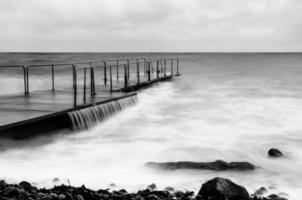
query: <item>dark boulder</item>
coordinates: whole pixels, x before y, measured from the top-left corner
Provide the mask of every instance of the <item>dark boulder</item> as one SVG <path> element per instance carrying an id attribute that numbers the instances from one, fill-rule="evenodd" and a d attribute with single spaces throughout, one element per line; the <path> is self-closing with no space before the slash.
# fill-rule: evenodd
<path id="1" fill-rule="evenodd" d="M 248 162 L 231 162 L 229 163 L 222 160 L 217 160 L 213 162 L 164 162 L 160 163 L 156 162 L 150 162 L 146 163 L 146 166 L 159 168 L 168 170 L 187 169 L 194 169 L 213 170 L 221 171 L 226 170 L 237 170 L 241 171 L 246 170 L 254 170 L 255 166 L 252 164 Z"/>
<path id="2" fill-rule="evenodd" d="M 26 191 L 30 192 L 36 188 L 34 187 L 30 184 L 30 183 L 26 181 L 23 181 L 18 184 Z"/>
<path id="3" fill-rule="evenodd" d="M 281 151 L 277 149 L 273 148 L 271 148 L 270 150 L 269 148 L 268 155 L 271 157 L 282 157 L 283 155 Z"/>
<path id="4" fill-rule="evenodd" d="M 16 188 L 18 187 L 13 186 L 9 186 L 5 188 L 4 187 L 3 194 L 6 198 L 7 197 L 13 198 L 14 197 L 18 197 L 21 192 L 20 189 Z"/>
<path id="5" fill-rule="evenodd" d="M 233 182 L 231 180 L 217 177 L 204 183 L 199 191 L 196 199 L 209 200 L 250 200 L 249 194 L 245 188 L 236 184 Z"/>

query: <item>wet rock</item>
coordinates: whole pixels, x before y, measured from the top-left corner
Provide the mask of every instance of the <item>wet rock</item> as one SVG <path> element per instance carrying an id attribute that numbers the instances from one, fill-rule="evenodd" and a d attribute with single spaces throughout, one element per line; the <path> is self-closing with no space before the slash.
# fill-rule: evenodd
<path id="1" fill-rule="evenodd" d="M 271 148 L 270 150 L 269 148 L 268 155 L 271 157 L 282 157 L 283 155 L 281 151 L 275 148 Z"/>
<path id="2" fill-rule="evenodd" d="M 213 170 L 221 171 L 226 170 L 241 170 L 239 171 L 248 170 L 254 170 L 255 166 L 252 164 L 248 162 L 231 162 L 229 163 L 222 160 L 217 160 L 213 162 L 162 162 L 164 163 L 150 162 L 146 163 L 146 166 L 160 168 L 168 170 L 187 169 L 194 169 Z"/>
<path id="3" fill-rule="evenodd" d="M 75 195 L 74 198 L 76 200 L 84 200 L 83 196 L 78 194 L 79 195 Z"/>
<path id="4" fill-rule="evenodd" d="M 4 180 L 0 180 L 0 188 L 1 190 L 6 187 L 6 184 Z"/>
<path id="5" fill-rule="evenodd" d="M 63 194 L 59 194 L 58 197 L 59 200 L 62 200 L 66 199 L 66 196 Z"/>
<path id="6" fill-rule="evenodd" d="M 17 187 L 13 186 L 9 186 L 5 188 L 4 187 L 3 194 L 5 197 L 18 197 L 20 193 L 20 191 Z"/>
<path id="7" fill-rule="evenodd" d="M 59 196 L 55 193 L 51 193 L 50 195 L 52 199 L 57 199 L 58 197 Z"/>
<path id="8" fill-rule="evenodd" d="M 18 184 L 26 191 L 30 192 L 35 189 L 30 183 L 26 181 L 23 181 Z"/>
<path id="9" fill-rule="evenodd" d="M 267 200 L 286 200 L 288 199 L 279 196 L 275 194 L 270 194 L 272 195 L 267 196 Z"/>
<path id="10" fill-rule="evenodd" d="M 152 191 L 156 189 L 157 188 L 156 184 L 152 183 L 151 185 L 147 186 L 147 190 L 148 189 Z"/>
<path id="11" fill-rule="evenodd" d="M 173 192 L 175 189 L 172 187 L 168 187 L 164 188 L 164 191 Z"/>
<path id="12" fill-rule="evenodd" d="M 208 200 L 250 200 L 249 194 L 245 188 L 236 184 L 233 182 L 231 180 L 217 177 L 204 183 L 198 193 L 198 197 L 199 199 Z"/>
<path id="13" fill-rule="evenodd" d="M 265 187 L 262 187 L 258 189 L 251 195 L 254 196 L 259 197 L 263 197 L 268 191 Z"/>

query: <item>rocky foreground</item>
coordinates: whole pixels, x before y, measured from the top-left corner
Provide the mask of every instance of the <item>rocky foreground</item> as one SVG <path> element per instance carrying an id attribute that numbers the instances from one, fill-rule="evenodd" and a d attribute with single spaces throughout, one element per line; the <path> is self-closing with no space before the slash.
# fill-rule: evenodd
<path id="1" fill-rule="evenodd" d="M 268 195 L 266 188 L 261 188 L 254 193 L 250 195 L 245 188 L 232 182 L 231 180 L 222 178 L 215 178 L 203 184 L 199 192 L 195 194 L 191 191 L 176 191 L 172 188 L 168 188 L 164 190 L 157 190 L 156 185 L 152 184 L 147 188 L 134 193 L 130 193 L 125 190 L 112 191 L 108 190 L 91 190 L 85 187 L 84 185 L 80 187 L 66 186 L 67 185 L 56 186 L 50 189 L 38 188 L 25 181 L 23 181 L 18 184 L 8 184 L 4 181 L 0 181 L 0 200 L 78 200 L 189 200 L 193 199 L 200 200 L 287 200 L 274 194 Z"/>

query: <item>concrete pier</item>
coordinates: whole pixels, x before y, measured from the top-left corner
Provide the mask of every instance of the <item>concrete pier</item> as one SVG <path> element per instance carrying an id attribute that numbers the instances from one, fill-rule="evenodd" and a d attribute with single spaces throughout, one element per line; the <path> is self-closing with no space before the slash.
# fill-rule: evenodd
<path id="1" fill-rule="evenodd" d="M 25 138 L 32 135 L 41 134 L 66 128 L 70 128 L 71 125 L 67 115 L 68 112 L 114 100 L 121 98 L 125 98 L 132 95 L 136 95 L 135 91 L 158 82 L 170 80 L 175 76 L 179 76 L 179 63 L 178 59 L 154 59 L 141 58 L 137 59 L 125 59 L 115 60 L 97 61 L 78 63 L 69 63 L 33 65 L 24 66 L 20 65 L 12 66 L 0 66 L 0 68 L 19 68 L 22 70 L 24 82 L 24 94 L 4 95 L 0 96 L 0 137 Z M 50 81 L 51 88 L 46 90 L 36 90 L 32 88 L 35 82 L 31 79 L 46 75 L 38 72 L 45 68 L 50 69 Z M 62 89 L 57 88 L 59 78 L 64 72 L 66 77 L 72 77 L 71 85 L 67 86 Z M 61 72 L 62 68 L 67 69 L 67 71 Z"/>

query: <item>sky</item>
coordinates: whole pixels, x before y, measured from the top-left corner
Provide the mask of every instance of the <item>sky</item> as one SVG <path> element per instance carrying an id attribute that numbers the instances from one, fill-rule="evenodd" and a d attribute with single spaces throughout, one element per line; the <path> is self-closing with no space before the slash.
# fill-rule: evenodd
<path id="1" fill-rule="evenodd" d="M 10 51 L 59 52 L 199 52 L 302 52 L 302 0 L 0 0 L 0 51 L 5 52 Z"/>

